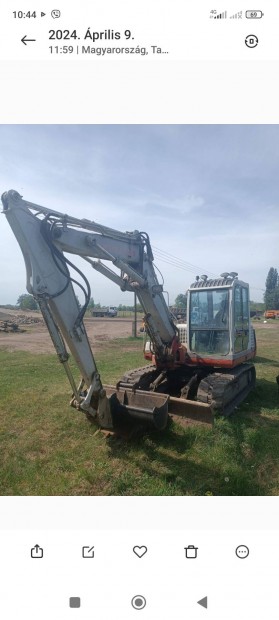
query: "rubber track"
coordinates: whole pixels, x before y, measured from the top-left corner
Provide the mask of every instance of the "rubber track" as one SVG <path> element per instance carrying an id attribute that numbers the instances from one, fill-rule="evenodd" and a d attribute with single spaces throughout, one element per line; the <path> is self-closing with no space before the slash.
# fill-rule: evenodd
<path id="1" fill-rule="evenodd" d="M 119 387 L 129 387 L 136 389 L 144 382 L 149 378 L 148 383 L 149 385 L 159 373 L 155 365 L 149 365 L 134 369 L 125 373 L 117 385 Z M 143 389 L 142 384 L 140 387 Z"/>
<path id="2" fill-rule="evenodd" d="M 214 412 L 218 413 L 224 416 L 230 415 L 233 411 L 244 399 L 247 395 L 255 386 L 255 367 L 251 364 L 242 364 L 242 365 L 227 372 L 217 373 L 213 373 L 201 380 L 198 390 L 197 397 L 197 401 L 210 404 L 213 408 Z"/>

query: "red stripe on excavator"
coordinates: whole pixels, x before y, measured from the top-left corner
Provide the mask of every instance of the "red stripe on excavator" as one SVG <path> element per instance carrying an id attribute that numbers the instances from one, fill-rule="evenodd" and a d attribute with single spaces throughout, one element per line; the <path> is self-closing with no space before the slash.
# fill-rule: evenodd
<path id="1" fill-rule="evenodd" d="M 232 368 L 238 365 L 251 359 L 255 356 L 255 351 L 250 351 L 252 352 L 248 352 L 241 356 L 233 359 L 218 358 L 202 357 L 204 358 L 192 356 L 188 358 L 187 364 L 197 366 L 202 365 L 211 366 L 215 366 L 227 368 Z"/>
<path id="2" fill-rule="evenodd" d="M 223 358 L 217 358 L 203 357 L 197 356 L 197 357 L 186 355 L 181 356 L 180 360 L 175 361 L 171 362 L 160 363 L 156 358 L 154 354 L 150 354 L 150 352 L 143 357 L 151 362 L 159 368 L 171 368 L 185 365 L 186 366 L 207 366 L 229 368 L 233 368 L 255 357 L 255 350 L 253 350 L 233 359 Z"/>

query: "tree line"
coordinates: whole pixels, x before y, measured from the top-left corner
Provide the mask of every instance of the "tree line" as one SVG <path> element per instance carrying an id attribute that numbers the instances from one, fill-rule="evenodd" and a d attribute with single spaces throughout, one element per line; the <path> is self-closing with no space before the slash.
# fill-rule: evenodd
<path id="1" fill-rule="evenodd" d="M 278 272 L 276 268 L 272 267 L 269 270 L 266 281 L 266 287 L 264 295 L 265 309 L 268 310 L 279 310 L 279 281 Z"/>
<path id="2" fill-rule="evenodd" d="M 250 304 L 252 309 L 263 310 L 279 310 L 279 280 L 278 271 L 275 267 L 270 267 L 266 280 L 264 296 L 264 303 L 251 301 Z M 38 305 L 33 296 L 27 293 L 19 296 L 16 306 L 8 305 L 12 308 L 18 308 L 22 310 L 38 310 Z M 179 308 L 186 308 L 187 304 L 187 297 L 186 293 L 179 293 L 175 299 L 174 305 Z M 127 305 L 119 304 L 117 308 L 120 311 L 134 311 L 134 305 Z M 93 298 L 91 297 L 87 308 L 90 310 L 101 307 L 101 303 L 95 303 Z M 141 305 L 137 302 L 137 312 L 143 311 Z M 78 304 L 80 305 L 79 299 L 77 297 Z"/>

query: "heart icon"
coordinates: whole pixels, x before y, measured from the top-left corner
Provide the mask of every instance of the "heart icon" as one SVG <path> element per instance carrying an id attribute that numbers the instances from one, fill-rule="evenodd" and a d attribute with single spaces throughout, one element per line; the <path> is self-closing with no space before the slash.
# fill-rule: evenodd
<path id="1" fill-rule="evenodd" d="M 147 547 L 145 546 L 136 546 L 133 548 L 133 552 L 140 558 L 142 558 L 145 553 L 146 555 L 147 549 Z"/>

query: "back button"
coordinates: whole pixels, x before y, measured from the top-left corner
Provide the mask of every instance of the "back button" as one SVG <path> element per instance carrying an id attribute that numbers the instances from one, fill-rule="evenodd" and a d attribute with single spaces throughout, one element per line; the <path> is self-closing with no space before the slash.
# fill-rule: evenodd
<path id="1" fill-rule="evenodd" d="M 208 598 L 207 596 L 201 599 L 202 600 L 197 601 L 198 604 L 207 609 L 208 605 Z"/>

